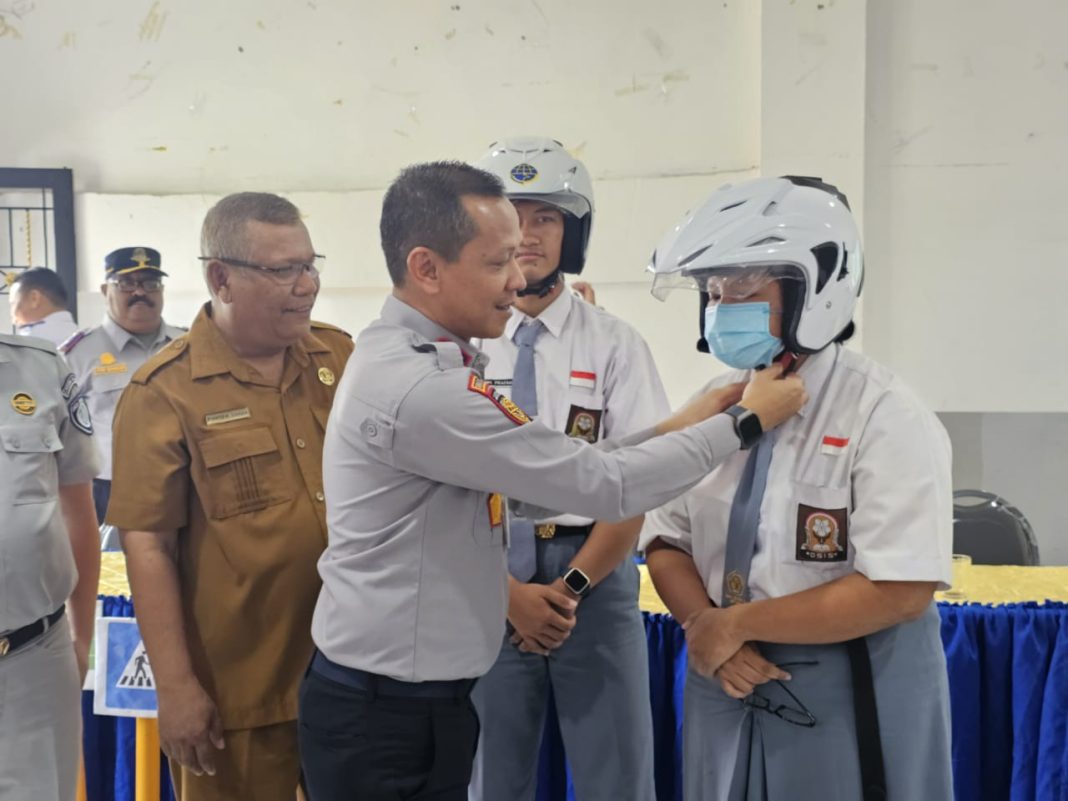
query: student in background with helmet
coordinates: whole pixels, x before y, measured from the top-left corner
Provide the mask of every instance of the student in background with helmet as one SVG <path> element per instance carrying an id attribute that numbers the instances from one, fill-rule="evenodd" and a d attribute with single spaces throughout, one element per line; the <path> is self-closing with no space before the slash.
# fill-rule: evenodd
<path id="1" fill-rule="evenodd" d="M 471 799 L 533 799 L 542 733 L 551 686 L 577 797 L 583 801 L 654 798 L 653 763 L 647 648 L 638 603 L 638 573 L 631 556 L 643 518 L 611 523 L 571 515 L 534 520 L 512 519 L 509 555 L 509 626 L 496 664 L 476 686 L 472 696 L 483 726 L 472 782 Z M 529 137 L 497 141 L 476 165 L 499 177 L 519 216 L 522 237 L 516 257 L 525 279 L 503 337 L 481 343 L 489 359 L 485 378 L 545 425 L 591 443 L 606 437 L 616 439 L 650 427 L 668 414 L 669 406 L 650 351 L 641 336 L 626 322 L 575 297 L 565 286 L 563 273 L 578 275 L 583 269 L 594 212 L 592 186 L 586 167 L 552 139 Z M 573 613 L 563 611 L 566 598 L 578 603 Z"/>
<path id="2" fill-rule="evenodd" d="M 799 372 L 811 395 L 799 414 L 768 436 L 739 408 L 735 409 L 745 448 L 720 465 L 690 492 L 648 515 L 641 539 L 656 588 L 686 632 L 690 663 L 685 695 L 684 776 L 686 801 L 782 801 L 786 799 L 941 801 L 952 798 L 947 677 L 933 593 L 950 580 L 951 524 L 950 448 L 945 432 L 935 417 L 891 371 L 840 345 L 853 333 L 852 313 L 864 278 L 859 234 L 844 195 L 816 178 L 763 178 L 720 189 L 670 233 L 653 254 L 654 294 L 682 284 L 701 290 L 702 335 L 715 356 L 735 369 L 710 384 L 735 382 L 776 360 Z"/>

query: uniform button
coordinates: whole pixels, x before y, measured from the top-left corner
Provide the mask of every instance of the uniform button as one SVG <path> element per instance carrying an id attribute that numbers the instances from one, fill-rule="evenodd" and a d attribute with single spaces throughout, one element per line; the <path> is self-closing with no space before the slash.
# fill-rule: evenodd
<path id="1" fill-rule="evenodd" d="M 378 430 L 376 425 L 372 424 L 368 424 L 366 430 L 368 436 L 373 437 L 377 436 Z"/>
<path id="2" fill-rule="evenodd" d="M 178 339 L 173 342 L 172 347 L 177 350 L 182 349 L 185 345 L 185 341 L 182 339 Z"/>
<path id="3" fill-rule="evenodd" d="M 302 449 L 306 447 L 306 441 L 301 438 L 297 438 L 295 443 L 298 448 Z"/>
<path id="4" fill-rule="evenodd" d="M 324 493 L 321 491 L 317 491 L 319 492 L 316 492 L 315 496 L 318 501 L 323 502 L 325 499 Z"/>

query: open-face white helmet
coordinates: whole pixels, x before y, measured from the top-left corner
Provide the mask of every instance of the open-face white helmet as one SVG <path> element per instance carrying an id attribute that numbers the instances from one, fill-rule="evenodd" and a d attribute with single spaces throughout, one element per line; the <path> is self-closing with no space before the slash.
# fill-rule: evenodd
<path id="1" fill-rule="evenodd" d="M 715 288 L 725 277 L 741 277 L 743 285 L 755 286 L 762 279 L 783 279 L 783 340 L 788 351 L 810 354 L 851 333 L 852 316 L 863 284 L 863 263 L 860 236 L 845 195 L 822 179 L 796 176 L 761 178 L 721 187 L 664 236 L 654 252 L 648 270 L 654 274 L 652 293 L 660 299 L 675 286 L 701 290 L 702 330 L 704 309 L 710 295 L 715 298 Z"/>
<path id="2" fill-rule="evenodd" d="M 564 212 L 565 226 L 559 270 L 567 273 L 580 274 L 584 266 L 593 215 L 593 195 L 591 177 L 582 162 L 571 156 L 558 141 L 543 137 L 516 137 L 495 141 L 486 153 L 475 162 L 475 166 L 496 175 L 504 185 L 510 200 L 536 200 L 550 204 Z"/>

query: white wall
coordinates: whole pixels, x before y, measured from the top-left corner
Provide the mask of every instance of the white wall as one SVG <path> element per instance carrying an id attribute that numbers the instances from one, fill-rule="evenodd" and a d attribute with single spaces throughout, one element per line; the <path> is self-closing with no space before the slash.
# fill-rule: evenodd
<path id="1" fill-rule="evenodd" d="M 651 343 L 674 403 L 720 366 L 692 350 L 696 334 L 694 299 L 681 294 L 664 306 L 650 299 L 641 270 L 660 233 L 717 183 L 760 173 L 819 174 L 843 188 L 863 222 L 868 266 L 859 347 L 902 374 L 934 408 L 945 412 L 1068 413 L 1068 369 L 1064 369 L 1068 160 L 1068 5 L 1061 0 L 700 0 L 395 0 L 389 3 L 346 0 L 100 0 L 0 1 L 0 166 L 73 167 L 77 191 L 78 252 L 83 322 L 92 322 L 103 309 L 95 294 L 102 255 L 121 244 L 156 244 L 171 272 L 168 318 L 187 322 L 203 298 L 195 256 L 199 219 L 216 196 L 251 187 L 288 194 L 305 210 L 316 245 L 330 258 L 318 315 L 356 330 L 374 314 L 387 287 L 375 229 L 381 192 L 401 165 L 433 157 L 474 158 L 491 139 L 521 132 L 556 135 L 585 160 L 594 175 L 598 209 L 588 273 L 603 303 L 635 324 Z"/>
<path id="2" fill-rule="evenodd" d="M 1064 311 L 1068 290 L 1068 203 L 1064 192 L 1068 182 L 1068 82 L 1068 5 L 1060 0 L 939 0 L 896 0 L 868 3 L 866 228 L 869 263 L 865 325 L 865 351 L 905 375 L 937 409 L 951 411 L 1068 411 L 1068 373 L 1061 355 L 1068 330 Z"/>

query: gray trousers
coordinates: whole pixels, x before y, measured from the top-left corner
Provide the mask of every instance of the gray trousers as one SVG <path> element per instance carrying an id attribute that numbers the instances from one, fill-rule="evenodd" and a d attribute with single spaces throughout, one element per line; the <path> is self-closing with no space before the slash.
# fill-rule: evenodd
<path id="1" fill-rule="evenodd" d="M 81 707 L 77 665 L 68 621 L 65 615 L 58 623 L 37 639 L 10 655 L 0 659 L 0 798 L 4 801 L 74 801 L 81 749 Z"/>
<path id="2" fill-rule="evenodd" d="M 639 580 L 635 565 L 629 557 L 579 604 L 576 626 L 567 642 L 548 657 L 521 653 L 505 639 L 498 660 L 488 674 L 478 681 L 472 695 L 481 723 L 481 736 L 475 760 L 469 797 L 473 801 L 530 801 L 535 797 L 537 769 L 550 685 L 553 693 L 565 749 L 578 801 L 652 801 L 655 797 L 647 645 L 637 600 Z M 532 581 L 548 584 L 560 576 L 584 541 L 581 537 L 537 541 L 538 572 Z"/>
<path id="3" fill-rule="evenodd" d="M 816 661 L 817 665 L 795 665 L 785 668 L 794 677 L 785 684 L 818 720 L 813 728 L 803 728 L 725 695 L 719 684 L 690 671 L 685 690 L 684 715 L 684 797 L 686 801 L 858 801 L 862 798 L 855 729 L 849 659 L 844 645 L 759 645 L 764 657 L 780 665 Z M 920 619 L 868 636 L 887 783 L 887 801 L 949 801 L 953 798 L 950 747 L 948 680 L 937 610 L 933 603 Z M 784 704 L 795 708 L 797 703 L 772 682 L 756 689 L 775 707 Z"/>

